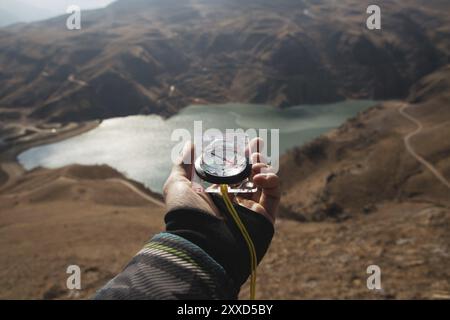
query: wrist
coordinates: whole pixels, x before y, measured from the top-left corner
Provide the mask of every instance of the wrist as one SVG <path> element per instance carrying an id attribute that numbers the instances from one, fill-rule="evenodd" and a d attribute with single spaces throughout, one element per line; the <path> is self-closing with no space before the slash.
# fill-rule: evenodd
<path id="1" fill-rule="evenodd" d="M 213 196 L 213 200 L 216 204 L 224 217 L 223 219 L 215 217 L 208 213 L 198 209 L 184 208 L 177 209 L 169 211 L 165 217 L 166 225 L 166 231 L 184 238 L 193 243 L 201 248 L 224 268 L 227 273 L 239 287 L 244 283 L 251 273 L 250 262 L 250 254 L 246 243 L 241 233 L 232 219 L 228 219 L 223 206 L 219 203 L 222 201 L 221 197 Z M 258 264 L 261 261 L 267 250 L 274 234 L 274 229 L 269 220 L 261 215 L 239 205 L 235 205 L 237 211 L 248 231 L 254 243 L 257 255 Z"/>

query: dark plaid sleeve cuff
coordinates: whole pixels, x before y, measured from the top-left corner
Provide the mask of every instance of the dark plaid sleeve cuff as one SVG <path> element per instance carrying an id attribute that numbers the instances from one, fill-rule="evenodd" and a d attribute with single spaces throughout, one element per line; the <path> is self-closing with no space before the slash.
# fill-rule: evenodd
<path id="1" fill-rule="evenodd" d="M 237 287 L 222 267 L 201 248 L 180 236 L 168 233 L 161 233 L 152 238 L 132 260 L 123 271 L 97 292 L 94 299 L 129 299 L 133 300 L 154 299 L 162 300 L 177 299 L 236 299 L 238 292 Z"/>

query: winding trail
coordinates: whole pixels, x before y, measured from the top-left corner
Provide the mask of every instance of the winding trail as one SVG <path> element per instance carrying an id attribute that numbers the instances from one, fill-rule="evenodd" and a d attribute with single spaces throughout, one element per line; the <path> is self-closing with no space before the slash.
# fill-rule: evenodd
<path id="1" fill-rule="evenodd" d="M 88 85 L 88 83 L 84 81 L 76 79 L 75 76 L 76 75 L 71 74 L 68 78 L 67 80 L 70 82 L 74 83 L 80 86 L 81 87 L 89 86 Z"/>
<path id="2" fill-rule="evenodd" d="M 412 116 L 405 111 L 410 105 L 406 103 L 402 103 L 400 108 L 398 110 L 400 114 L 418 127 L 412 132 L 411 132 L 404 137 L 405 146 L 408 152 L 419 162 L 423 165 L 442 183 L 448 188 L 450 189 L 450 184 L 447 180 L 433 165 L 418 154 L 414 149 L 411 144 L 411 139 L 422 132 L 423 128 L 423 124 L 417 119 Z"/>

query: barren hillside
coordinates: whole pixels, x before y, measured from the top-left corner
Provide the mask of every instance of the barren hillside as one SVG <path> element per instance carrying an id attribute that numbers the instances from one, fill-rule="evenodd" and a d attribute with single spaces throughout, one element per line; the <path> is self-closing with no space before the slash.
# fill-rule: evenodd
<path id="1" fill-rule="evenodd" d="M 343 219 L 353 215 L 372 212 L 385 201 L 412 201 L 428 203 L 446 207 L 450 207 L 450 142 L 448 138 L 450 134 L 450 66 L 446 66 L 435 73 L 424 78 L 415 85 L 410 94 L 409 102 L 394 101 L 381 104 L 355 117 L 339 128 L 301 148 L 297 148 L 284 157 L 281 176 L 284 184 L 283 203 L 291 214 L 299 219 L 318 220 L 329 218 Z M 425 165 L 420 159 L 425 160 Z"/>
<path id="2" fill-rule="evenodd" d="M 382 31 L 368 31 L 365 26 L 369 2 L 352 0 L 338 1 L 307 1 L 285 0 L 276 2 L 265 0 L 248 1 L 202 0 L 177 1 L 173 0 L 121 0 L 105 9 L 82 12 L 82 31 L 70 31 L 65 28 L 65 16 L 41 22 L 0 29 L 0 118 L 17 121 L 24 117 L 42 121 L 64 122 L 89 120 L 143 113 L 156 113 L 168 116 L 190 103 L 209 103 L 234 101 L 260 103 L 283 107 L 308 103 L 330 102 L 345 98 L 362 98 L 385 99 L 406 97 L 411 84 L 448 62 L 450 49 L 450 27 L 447 1 L 382 1 Z"/>

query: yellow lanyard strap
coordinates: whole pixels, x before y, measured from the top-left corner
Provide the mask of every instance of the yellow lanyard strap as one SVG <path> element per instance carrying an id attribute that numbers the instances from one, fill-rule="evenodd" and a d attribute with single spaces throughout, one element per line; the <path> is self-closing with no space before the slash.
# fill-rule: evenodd
<path id="1" fill-rule="evenodd" d="M 250 299 L 253 300 L 255 299 L 256 287 L 256 277 L 257 257 L 255 248 L 252 240 L 245 226 L 242 222 L 239 216 L 230 199 L 228 192 L 228 185 L 221 185 L 220 188 L 224 201 L 230 214 L 233 218 L 238 227 L 242 234 L 247 244 L 250 254 L 251 272 L 250 295 Z"/>

